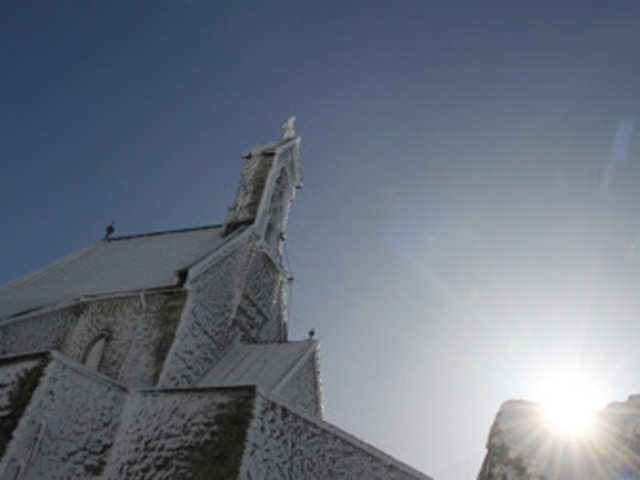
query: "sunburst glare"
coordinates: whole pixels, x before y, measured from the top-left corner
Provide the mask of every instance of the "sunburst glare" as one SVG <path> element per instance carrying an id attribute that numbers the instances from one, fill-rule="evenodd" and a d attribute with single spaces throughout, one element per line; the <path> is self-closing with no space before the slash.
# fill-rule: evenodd
<path id="1" fill-rule="evenodd" d="M 592 380 L 582 372 L 570 371 L 552 373 L 542 381 L 539 396 L 542 417 L 545 427 L 554 435 L 576 438 L 584 438 L 591 434 L 594 429 L 596 412 L 601 406 L 601 393 Z"/>

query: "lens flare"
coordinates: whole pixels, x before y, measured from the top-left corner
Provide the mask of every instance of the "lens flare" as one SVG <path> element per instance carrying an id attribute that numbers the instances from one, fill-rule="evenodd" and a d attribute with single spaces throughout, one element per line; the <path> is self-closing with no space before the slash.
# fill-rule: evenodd
<path id="1" fill-rule="evenodd" d="M 565 437 L 582 438 L 592 434 L 594 427 L 596 413 L 599 407 L 599 393 L 592 382 L 584 375 L 578 372 L 565 372 L 552 374 L 544 381 L 539 398 L 542 418 L 545 426 L 552 434 Z"/>

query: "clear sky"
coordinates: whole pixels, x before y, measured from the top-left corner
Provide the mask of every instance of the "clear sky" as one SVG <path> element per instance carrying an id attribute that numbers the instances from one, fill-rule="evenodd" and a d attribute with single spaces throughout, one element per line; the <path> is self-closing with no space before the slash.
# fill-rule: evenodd
<path id="1" fill-rule="evenodd" d="M 291 338 L 303 338 L 312 326 L 319 336 L 327 419 L 440 480 L 474 478 L 481 465 L 487 433 L 501 402 L 510 398 L 537 398 L 538 386 L 550 372 L 569 367 L 588 369 L 606 402 L 640 391 L 640 294 L 640 137 L 636 134 L 640 104 L 640 6 L 637 2 L 402 1 L 320 2 L 109 1 L 31 2 L 20 0 L 0 6 L 0 155 L 1 281 L 6 281 L 99 240 L 112 219 L 119 235 L 222 222 L 239 180 L 242 150 L 279 136 L 282 120 L 295 113 L 302 144 L 304 183 L 290 215 L 288 251 L 295 280 L 290 318 Z"/>

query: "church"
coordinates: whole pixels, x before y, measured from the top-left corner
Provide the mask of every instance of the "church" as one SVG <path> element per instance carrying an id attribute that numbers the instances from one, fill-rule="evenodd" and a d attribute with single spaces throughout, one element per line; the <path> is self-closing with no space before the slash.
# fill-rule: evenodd
<path id="1" fill-rule="evenodd" d="M 199 479 L 206 480 L 345 479 L 429 480 L 425 475 L 323 420 L 317 339 L 288 340 L 286 286 L 290 278 L 281 256 L 290 206 L 302 182 L 300 162 L 300 137 L 294 134 L 293 117 L 284 124 L 282 138 L 247 151 L 235 200 L 222 224 L 115 237 L 111 228 L 100 242 L 0 287 L 0 478 L 6 480 L 69 479 Z"/>

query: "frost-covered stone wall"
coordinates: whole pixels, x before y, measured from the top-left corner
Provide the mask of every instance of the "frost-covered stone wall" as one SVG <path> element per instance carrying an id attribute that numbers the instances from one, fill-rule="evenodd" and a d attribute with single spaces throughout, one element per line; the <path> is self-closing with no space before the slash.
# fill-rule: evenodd
<path id="1" fill-rule="evenodd" d="M 395 460 L 378 450 L 364 443 L 328 424 L 299 414 L 261 395 L 257 397 L 252 422 L 248 436 L 242 468 L 239 478 L 243 480 L 270 479 L 294 480 L 305 479 L 321 479 L 344 480 L 360 479 L 375 480 L 403 480 L 428 479 L 430 478 Z"/>
<path id="2" fill-rule="evenodd" d="M 78 303 L 67 307 L 14 321 L 6 322 L 0 326 L 0 355 L 6 355 L 34 351 L 57 350 L 82 363 L 86 360 L 88 350 L 97 337 L 104 336 L 107 341 L 98 369 L 102 373 L 128 386 L 137 387 L 148 387 L 155 384 L 172 341 L 180 318 L 186 297 L 186 291 L 177 289 L 167 291 L 99 299 Z"/>
<path id="3" fill-rule="evenodd" d="M 87 478 L 99 477 L 106 463 L 106 456 L 113 443 L 126 391 L 112 382 L 79 366 L 65 361 L 58 355 L 41 355 L 39 360 L 46 359 L 46 367 L 40 370 L 40 376 L 35 382 L 37 386 L 32 392 L 27 405 L 0 464 L 0 478 L 14 479 L 19 475 L 20 480 Z M 27 397 L 34 381 L 24 387 L 23 394 Z M 9 370 L 18 364 L 28 365 L 19 357 Z M 1 367 L 2 376 L 8 371 Z"/>
<path id="4" fill-rule="evenodd" d="M 5 321 L 0 324 L 0 356 L 39 351 L 54 350 L 62 350 L 69 333 L 77 323 L 84 308 L 82 305 L 75 305 L 54 311 L 13 320 Z"/>
<path id="5" fill-rule="evenodd" d="M 104 476 L 104 480 L 159 480 L 168 479 L 195 480 L 236 479 L 239 470 L 245 439 L 253 408 L 255 393 L 253 388 L 229 388 L 225 389 L 194 389 L 163 391 L 150 391 L 133 393 L 126 404 L 122 424 Z"/>
<path id="6" fill-rule="evenodd" d="M 62 352 L 83 363 L 87 354 L 87 348 L 95 338 L 105 334 L 107 340 L 106 348 L 98 369 L 102 373 L 117 380 L 126 386 L 139 388 L 152 386 L 156 383 L 166 356 L 174 337 L 186 299 L 186 292 L 179 289 L 162 293 L 142 294 L 88 303 L 79 321 L 69 336 Z"/>
<path id="7" fill-rule="evenodd" d="M 358 478 L 394 480 L 423 479 L 428 478 L 332 426 L 290 408 L 258 392 L 255 387 L 227 387 L 129 391 L 101 375 L 55 352 L 3 358 L 0 362 L 0 443 L 4 455 L 0 455 L 0 478 L 27 480 L 46 479 L 162 480 L 179 478 L 185 480 L 238 479 L 250 480 L 292 479 L 349 479 Z"/>
<path id="8" fill-rule="evenodd" d="M 47 355 L 27 355 L 25 356 L 0 359 L 0 459 L 2 458 L 11 440 L 21 418 L 31 399 L 48 359 Z"/>
<path id="9" fill-rule="evenodd" d="M 315 417 L 320 418 L 322 414 L 321 396 L 320 392 L 319 377 L 316 360 L 311 354 L 294 374 L 283 383 L 274 393 L 294 409 Z"/>
<path id="10" fill-rule="evenodd" d="M 239 226 L 255 219 L 259 208 L 265 186 L 266 180 L 272 167 L 274 160 L 274 155 L 246 154 L 241 183 L 238 188 L 233 205 L 229 211 L 226 223 L 226 228 L 228 232 L 232 231 Z"/>
<path id="11" fill-rule="evenodd" d="M 164 388 L 195 385 L 236 343 L 278 342 L 283 340 L 284 328 L 281 305 L 278 300 L 282 282 L 282 275 L 279 269 L 257 245 L 255 236 L 247 239 L 217 261 L 191 281 L 188 300 L 176 337 L 166 362 L 160 383 Z"/>
<path id="12" fill-rule="evenodd" d="M 234 330 L 233 325 L 239 293 L 244 283 L 247 269 L 247 259 L 250 253 L 250 244 L 240 244 L 236 249 L 226 255 L 194 279 L 190 288 L 188 301 L 177 332 L 175 342 L 169 353 L 160 382 L 163 387 L 186 386 L 195 384 L 206 371 L 219 361 L 229 349 L 233 347 Z"/>
<path id="13" fill-rule="evenodd" d="M 286 340 L 282 305 L 283 299 L 282 293 L 285 279 L 282 271 L 277 262 L 269 253 L 262 248 L 254 249 L 254 254 L 252 255 L 247 282 L 240 305 L 246 313 L 246 320 L 237 323 L 241 329 L 244 343 L 272 343 Z"/>

